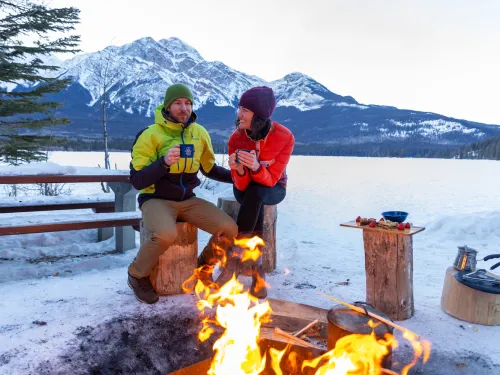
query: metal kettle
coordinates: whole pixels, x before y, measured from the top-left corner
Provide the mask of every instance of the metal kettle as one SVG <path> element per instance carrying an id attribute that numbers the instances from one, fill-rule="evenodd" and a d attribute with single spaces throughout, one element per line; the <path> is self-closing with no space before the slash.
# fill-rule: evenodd
<path id="1" fill-rule="evenodd" d="M 472 272 L 476 271 L 477 260 L 476 258 L 478 251 L 474 249 L 467 246 L 458 246 L 458 252 L 453 265 L 457 271 Z M 500 254 L 492 254 L 487 256 L 479 260 L 486 261 L 496 258 L 500 258 Z M 500 266 L 500 262 L 491 267 L 490 270 L 492 270 Z"/>
<path id="2" fill-rule="evenodd" d="M 455 269 L 459 271 L 472 272 L 476 270 L 476 266 L 477 262 L 476 257 L 478 251 L 473 249 L 466 246 L 458 246 L 458 253 L 456 257 L 453 265 Z"/>

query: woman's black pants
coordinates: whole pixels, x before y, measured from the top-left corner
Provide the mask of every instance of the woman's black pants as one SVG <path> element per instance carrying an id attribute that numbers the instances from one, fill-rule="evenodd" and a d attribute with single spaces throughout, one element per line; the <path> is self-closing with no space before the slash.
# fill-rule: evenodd
<path id="1" fill-rule="evenodd" d="M 236 200 L 241 204 L 237 219 L 237 223 L 239 230 L 239 236 L 251 237 L 256 235 L 262 238 L 264 226 L 264 205 L 275 205 L 284 200 L 286 193 L 286 189 L 278 184 L 273 187 L 268 187 L 257 183 L 251 182 L 245 191 L 241 191 L 234 187 L 233 189 Z"/>

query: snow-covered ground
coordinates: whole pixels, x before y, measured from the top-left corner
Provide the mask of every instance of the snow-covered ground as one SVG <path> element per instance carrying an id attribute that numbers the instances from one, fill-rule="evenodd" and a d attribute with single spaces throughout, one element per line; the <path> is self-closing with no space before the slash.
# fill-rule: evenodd
<path id="1" fill-rule="evenodd" d="M 338 226 L 358 216 L 377 217 L 385 210 L 407 210 L 410 214 L 408 220 L 427 229 L 414 236 L 414 280 L 415 316 L 399 323 L 433 342 L 434 367 L 443 367 L 435 373 L 421 368 L 419 373 L 440 374 L 500 374 L 500 326 L 493 327 L 470 324 L 453 318 L 440 309 L 440 300 L 445 271 L 453 262 L 459 245 L 467 245 L 479 250 L 478 259 L 500 251 L 500 163 L 495 161 L 322 157 L 293 156 L 289 168 L 289 185 L 286 199 L 278 208 L 278 269 L 268 277 L 272 297 L 328 308 L 333 305 L 319 291 L 350 302 L 365 299 L 364 255 L 361 231 Z M 90 373 L 88 366 L 76 371 L 71 359 L 75 349 L 83 347 L 82 341 L 97 333 L 108 336 L 117 322 L 123 326 L 138 317 L 158 321 L 174 314 L 188 314 L 194 304 L 191 296 L 162 297 L 157 305 L 146 306 L 137 302 L 126 284 L 126 268 L 135 255 L 137 248 L 121 254 L 114 252 L 114 239 L 96 243 L 97 230 L 76 231 L 0 237 L 0 374 Z M 55 153 L 51 154 L 50 161 L 62 165 L 94 167 L 102 163 L 102 153 Z M 96 195 L 108 200 L 98 183 L 69 185 L 72 197 Z M 215 202 L 218 196 L 232 195 L 231 185 L 213 184 L 214 189 L 197 189 L 197 195 Z M 129 153 L 111 153 L 111 164 L 127 170 L 129 161 Z M 200 231 L 198 243 L 202 249 L 209 235 Z M 39 213 L 11 215 L 13 221 Z M 160 363 L 151 365 L 164 372 L 168 366 Z M 91 347 L 106 341 L 100 336 Z M 479 261 L 478 268 L 485 268 L 488 264 Z M 9 173 L 6 168 L 0 166 L 0 173 Z M 335 284 L 349 279 L 349 285 Z"/>

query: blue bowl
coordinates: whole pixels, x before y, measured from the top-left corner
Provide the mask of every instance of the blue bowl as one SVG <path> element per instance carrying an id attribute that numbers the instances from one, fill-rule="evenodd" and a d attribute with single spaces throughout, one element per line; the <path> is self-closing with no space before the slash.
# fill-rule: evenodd
<path id="1" fill-rule="evenodd" d="M 387 211 L 382 213 L 382 215 L 385 220 L 389 220 L 395 222 L 401 223 L 405 221 L 408 215 L 408 213 L 403 211 Z"/>

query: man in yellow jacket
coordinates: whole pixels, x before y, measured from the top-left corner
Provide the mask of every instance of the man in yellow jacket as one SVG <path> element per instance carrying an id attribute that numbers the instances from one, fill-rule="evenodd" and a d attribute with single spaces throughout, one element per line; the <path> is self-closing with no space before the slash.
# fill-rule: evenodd
<path id="1" fill-rule="evenodd" d="M 139 301 L 151 304 L 158 302 L 158 295 L 150 283 L 149 275 L 161 255 L 176 239 L 176 220 L 190 222 L 199 228 L 213 235 L 210 242 L 230 244 L 238 232 L 238 227 L 232 218 L 210 202 L 196 197 L 192 190 L 200 184 L 197 174 L 199 170 L 207 177 L 222 182 L 232 183 L 230 171 L 215 164 L 215 158 L 210 137 L 206 129 L 196 122 L 196 115 L 192 110 L 193 96 L 189 88 L 181 84 L 174 84 L 167 89 L 164 101 L 155 111 L 155 123 L 142 130 L 137 136 L 132 149 L 132 158 L 130 166 L 130 180 L 133 186 L 140 191 L 138 198 L 140 208 L 142 212 L 144 224 L 151 233 L 151 238 L 143 243 L 128 270 L 128 283 Z"/>

